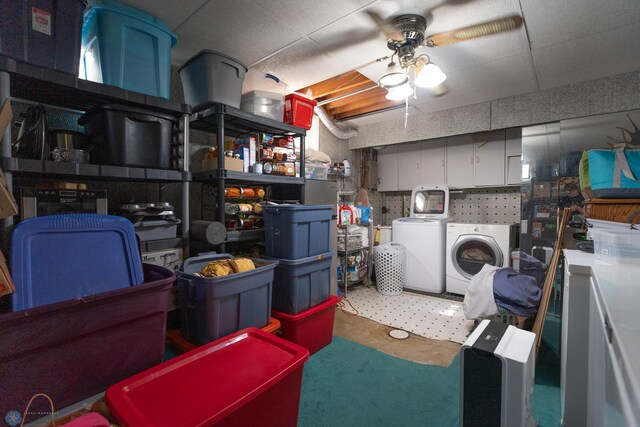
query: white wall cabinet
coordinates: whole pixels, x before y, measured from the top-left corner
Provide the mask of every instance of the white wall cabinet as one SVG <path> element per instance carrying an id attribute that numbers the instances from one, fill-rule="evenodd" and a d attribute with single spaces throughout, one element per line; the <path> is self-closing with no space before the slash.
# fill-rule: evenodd
<path id="1" fill-rule="evenodd" d="M 474 141 L 472 135 L 462 135 L 448 138 L 447 137 L 446 152 L 446 182 L 449 187 L 456 188 L 471 188 L 475 186 L 474 173 L 475 154 L 474 153 Z"/>
<path id="2" fill-rule="evenodd" d="M 378 191 L 398 191 L 398 145 L 393 145 L 391 146 L 387 146 L 377 152 L 378 172 Z"/>
<path id="3" fill-rule="evenodd" d="M 431 140 L 420 142 L 420 180 L 419 184 L 441 184 L 446 182 L 446 138 L 444 138 Z"/>
<path id="4" fill-rule="evenodd" d="M 488 132 L 474 135 L 474 154 L 475 158 L 474 173 L 474 186 L 499 186 L 505 184 L 505 131 L 496 131 L 494 132 Z"/>
<path id="5" fill-rule="evenodd" d="M 521 129 L 509 129 L 476 134 L 455 136 L 405 144 L 393 145 L 378 151 L 378 191 L 411 191 L 416 185 L 444 183 L 453 188 L 491 187 L 509 185 L 520 185 L 521 177 Z"/>
<path id="6" fill-rule="evenodd" d="M 522 174 L 522 166 L 521 162 L 522 150 L 522 130 L 518 128 L 516 129 L 507 129 L 506 132 L 505 142 L 506 158 L 505 184 L 510 185 L 520 185 Z"/>
<path id="7" fill-rule="evenodd" d="M 398 191 L 410 191 L 416 186 L 421 184 L 421 145 L 420 141 L 415 143 L 403 144 L 398 146 L 398 153 L 397 157 L 398 161 Z"/>

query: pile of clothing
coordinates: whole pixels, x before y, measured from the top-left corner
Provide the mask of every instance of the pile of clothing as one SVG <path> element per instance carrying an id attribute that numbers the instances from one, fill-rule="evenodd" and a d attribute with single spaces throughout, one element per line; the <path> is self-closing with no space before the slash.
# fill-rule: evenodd
<path id="1" fill-rule="evenodd" d="M 518 316 L 530 317 L 536 314 L 542 297 L 542 288 L 545 272 L 547 268 L 546 264 L 521 251 L 520 256 L 520 273 L 511 268 L 501 268 L 485 264 L 480 272 L 472 277 L 464 298 L 463 309 L 467 319 L 478 319 L 495 315 L 499 313 L 499 309 Z"/>

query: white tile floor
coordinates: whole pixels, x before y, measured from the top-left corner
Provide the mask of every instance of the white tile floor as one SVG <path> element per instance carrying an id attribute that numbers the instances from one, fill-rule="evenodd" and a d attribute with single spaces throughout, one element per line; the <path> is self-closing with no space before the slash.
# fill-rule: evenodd
<path id="1" fill-rule="evenodd" d="M 401 329 L 430 339 L 447 340 L 462 344 L 466 339 L 473 324 L 473 320 L 467 320 L 464 315 L 461 302 L 418 294 L 405 292 L 398 296 L 385 296 L 378 293 L 374 287 L 359 286 L 348 290 L 347 299 L 358 312 L 360 316 L 391 327 Z M 347 303 L 345 310 L 352 311 Z"/>

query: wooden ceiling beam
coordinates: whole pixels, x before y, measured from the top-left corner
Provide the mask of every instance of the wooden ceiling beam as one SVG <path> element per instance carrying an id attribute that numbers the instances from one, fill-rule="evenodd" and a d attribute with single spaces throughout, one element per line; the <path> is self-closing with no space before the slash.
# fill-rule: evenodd
<path id="1" fill-rule="evenodd" d="M 334 120 L 339 120 L 344 119 L 363 114 L 374 112 L 401 105 L 405 101 L 393 101 L 385 100 L 385 101 L 369 105 L 369 106 L 353 110 L 333 116 Z"/>
<path id="2" fill-rule="evenodd" d="M 374 100 L 385 96 L 387 91 L 382 88 L 375 88 L 368 91 L 348 97 L 341 99 L 335 101 L 324 105 L 326 109 L 330 110 L 346 105 L 348 105 L 365 100 Z M 381 90 L 385 93 L 380 92 Z"/>
<path id="3" fill-rule="evenodd" d="M 378 104 L 381 102 L 387 101 L 383 95 L 376 96 L 378 97 L 359 100 L 355 102 L 348 104 L 335 108 L 328 110 L 328 113 L 334 116 L 336 115 L 363 108 L 365 108 L 370 105 Z"/>
<path id="4" fill-rule="evenodd" d="M 326 97 L 335 93 L 338 91 L 348 90 L 359 87 L 367 83 L 371 83 L 371 80 L 370 80 L 360 73 L 354 70 L 309 86 L 301 89 L 297 92 L 304 93 L 309 90 L 313 92 L 314 99 L 318 100 L 323 97 Z"/>

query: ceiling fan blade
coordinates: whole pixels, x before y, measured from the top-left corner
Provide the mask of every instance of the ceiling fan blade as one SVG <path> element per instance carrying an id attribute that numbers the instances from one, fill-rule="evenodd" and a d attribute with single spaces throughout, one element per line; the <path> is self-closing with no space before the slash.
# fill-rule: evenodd
<path id="1" fill-rule="evenodd" d="M 467 40 L 512 30 L 516 29 L 522 25 L 522 17 L 517 15 L 507 17 L 498 19 L 447 32 L 442 33 L 429 36 L 425 41 L 424 44 L 430 47 L 437 47 L 456 43 Z"/>
<path id="2" fill-rule="evenodd" d="M 399 33 L 385 20 L 376 12 L 368 10 L 364 12 L 374 21 L 376 25 L 385 36 L 389 40 L 397 41 L 401 42 L 404 41 L 404 37 Z"/>

